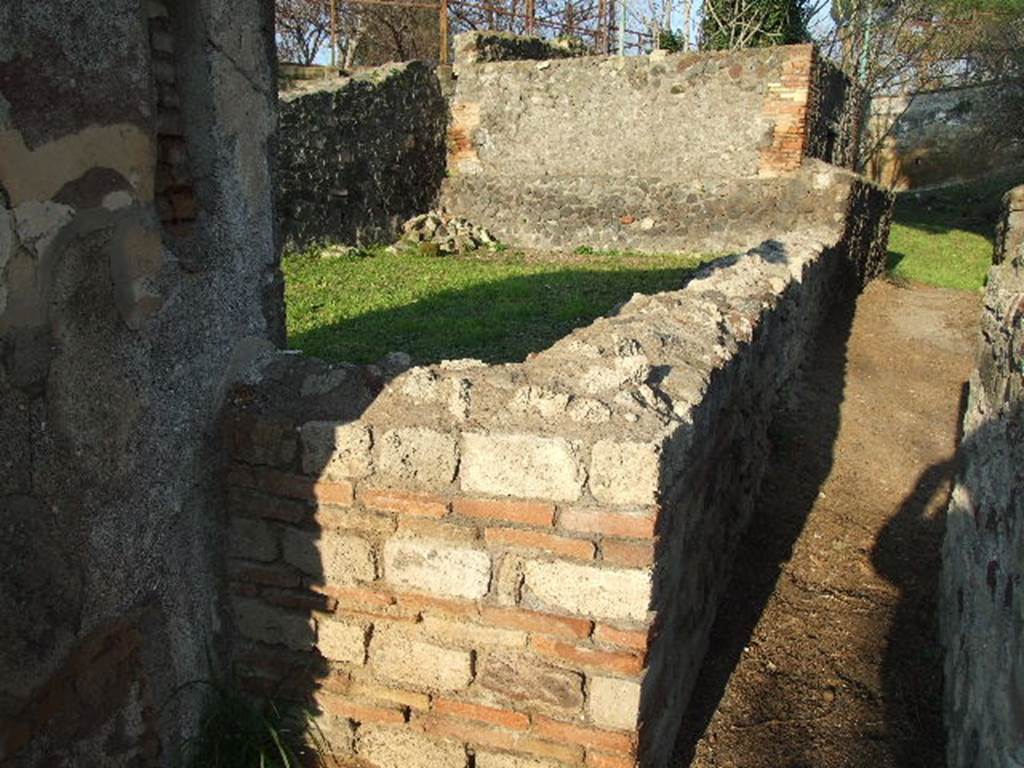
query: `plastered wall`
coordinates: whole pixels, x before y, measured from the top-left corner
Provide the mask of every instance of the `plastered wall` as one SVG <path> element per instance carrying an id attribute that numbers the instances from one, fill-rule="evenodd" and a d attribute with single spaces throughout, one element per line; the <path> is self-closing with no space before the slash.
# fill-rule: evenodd
<path id="1" fill-rule="evenodd" d="M 275 122 L 269 1 L 80 0 L 74 3 L 14 0 L 0 5 L 0 528 L 0 761 L 7 765 L 152 765 L 173 763 L 201 713 L 200 688 L 181 685 L 217 675 L 219 610 L 214 555 L 219 535 L 213 427 L 223 393 L 271 338 L 283 342 L 283 312 L 273 220 L 270 147 Z"/>

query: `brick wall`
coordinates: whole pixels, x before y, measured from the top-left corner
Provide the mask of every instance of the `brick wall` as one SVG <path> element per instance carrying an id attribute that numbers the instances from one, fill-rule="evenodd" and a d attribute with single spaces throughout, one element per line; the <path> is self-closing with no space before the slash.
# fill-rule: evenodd
<path id="1" fill-rule="evenodd" d="M 463 360 L 409 370 L 389 382 L 375 381 L 378 371 L 351 366 L 271 375 L 277 396 L 260 387 L 235 394 L 222 431 L 233 458 L 226 480 L 230 524 L 228 574 L 233 603 L 234 672 L 250 691 L 312 701 L 336 750 L 384 767 L 485 765 L 515 768 L 526 765 L 665 766 L 703 654 L 717 600 L 728 576 L 732 547 L 749 517 L 768 450 L 766 435 L 773 411 L 795 374 L 825 308 L 855 286 L 851 263 L 873 262 L 884 245 L 884 229 L 876 216 L 874 237 L 851 237 L 842 222 L 714 263 L 679 291 L 639 297 L 521 364 L 494 366 Z M 361 406 L 334 416 L 321 398 L 341 399 L 331 388 L 359 383 Z M 858 205 L 857 183 L 845 176 L 848 205 Z M 865 221 L 864 211 L 841 208 L 840 220 Z"/>

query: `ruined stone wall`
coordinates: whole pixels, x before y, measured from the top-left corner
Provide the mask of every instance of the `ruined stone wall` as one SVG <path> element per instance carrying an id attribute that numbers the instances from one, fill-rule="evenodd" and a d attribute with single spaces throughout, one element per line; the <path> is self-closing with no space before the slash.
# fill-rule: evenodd
<path id="1" fill-rule="evenodd" d="M 445 135 L 448 117 L 447 104 L 432 68 L 421 62 L 388 65 L 353 76 L 307 83 L 303 88 L 281 94 L 277 176 L 280 226 L 286 242 L 299 247 L 321 241 L 351 243 L 392 242 L 400 232 L 400 225 L 407 219 L 432 208 L 445 173 Z"/>
<path id="2" fill-rule="evenodd" d="M 213 427 L 223 394 L 254 348 L 284 334 L 273 222 L 269 149 L 274 123 L 270 3 L 259 0 L 164 3 L 157 0 L 14 0 L 0 4 L 0 529 L 0 761 L 7 765 L 170 765 L 201 714 L 200 688 L 183 683 L 214 677 L 218 601 L 214 557 L 219 532 Z"/>
<path id="3" fill-rule="evenodd" d="M 479 768 L 585 764 L 594 768 L 666 765 L 730 568 L 733 545 L 750 516 L 768 452 L 767 429 L 829 304 L 849 298 L 861 274 L 883 260 L 889 196 L 835 170 L 828 183 L 846 189 L 837 220 L 712 263 L 677 290 L 633 300 L 522 363 L 496 366 L 465 359 L 410 370 L 387 382 L 373 367 L 342 366 L 316 370 L 310 361 L 282 359 L 268 369 L 263 384 L 236 392 L 222 430 L 234 460 L 228 473 L 235 674 L 249 690 L 313 701 L 334 749 L 385 768 L 397 765 L 466 768 L 470 749 Z"/>
<path id="4" fill-rule="evenodd" d="M 1024 201 L 1024 186 L 1007 194 L 1006 204 L 1010 228 L 1003 241 L 1007 249 L 990 272 L 984 301 L 977 368 L 972 377 L 960 452 L 961 466 L 948 511 L 943 554 L 940 621 L 945 653 L 945 704 L 949 768 L 1016 766 L 1024 760 L 1024 632 L 1024 591 L 1020 588 L 1024 567 L 1024 389 L 1024 252 L 1018 232 L 1019 220 L 1008 215 Z"/>
<path id="5" fill-rule="evenodd" d="M 491 227 L 498 237 L 513 244 L 545 248 L 622 247 L 626 244 L 649 251 L 747 248 L 780 230 L 780 220 L 794 210 L 799 219 L 788 226 L 799 227 L 821 210 L 832 208 L 828 194 L 799 173 L 806 156 L 849 166 L 850 84 L 843 74 L 821 61 L 810 45 L 744 51 L 632 57 L 591 57 L 537 61 L 482 61 L 473 55 L 456 60 L 448 165 L 443 202 L 452 212 Z"/>

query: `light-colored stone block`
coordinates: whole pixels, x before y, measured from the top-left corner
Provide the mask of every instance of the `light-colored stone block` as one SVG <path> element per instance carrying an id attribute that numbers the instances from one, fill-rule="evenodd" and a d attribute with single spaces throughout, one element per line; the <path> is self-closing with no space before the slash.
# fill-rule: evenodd
<path id="1" fill-rule="evenodd" d="M 460 478 L 462 490 L 497 496 L 513 496 L 523 498 L 538 498 L 556 501 L 573 501 L 580 497 L 585 476 L 578 445 L 562 438 L 553 438 L 524 434 L 481 434 L 464 434 Z"/>
<path id="2" fill-rule="evenodd" d="M 316 579 L 328 584 L 349 584 L 361 581 L 372 581 L 376 573 L 372 547 L 365 539 L 346 533 L 328 529 L 318 531 L 288 528 L 283 537 L 283 554 L 286 561 Z"/>
<path id="3" fill-rule="evenodd" d="M 366 657 L 366 629 L 359 625 L 335 620 L 325 619 L 318 622 L 317 629 L 317 646 L 320 652 L 324 657 L 333 661 L 343 662 L 361 665 L 365 663 Z"/>
<path id="4" fill-rule="evenodd" d="M 307 650 L 313 646 L 315 639 L 315 624 L 311 617 L 270 606 L 257 599 L 245 598 L 235 598 L 232 602 L 234 621 L 240 633 L 251 639 L 268 644 L 283 645 L 294 650 Z"/>
<path id="5" fill-rule="evenodd" d="M 359 423 L 343 423 L 318 421 L 305 423 L 300 430 L 302 446 L 302 464 L 304 473 L 330 480 L 364 478 L 372 472 L 371 450 L 372 446 L 372 435 L 369 428 Z"/>
<path id="6" fill-rule="evenodd" d="M 424 615 L 420 624 L 425 635 L 448 644 L 469 647 L 486 646 L 525 647 L 528 633 L 520 630 L 498 628 L 465 622 L 444 619 L 431 615 Z"/>
<path id="7" fill-rule="evenodd" d="M 479 768 L 561 768 L 561 764 L 554 761 L 509 754 L 477 750 L 475 754 L 475 765 Z"/>
<path id="8" fill-rule="evenodd" d="M 593 446 L 589 485 L 591 492 L 598 501 L 611 504 L 654 504 L 658 501 L 661 447 L 655 444 L 636 442 L 617 442 L 602 440 Z"/>
<path id="9" fill-rule="evenodd" d="M 408 728 L 388 728 L 365 725 L 360 727 L 356 743 L 358 756 L 378 768 L 466 768 L 467 758 L 464 747 L 451 741 L 436 741 Z"/>
<path id="10" fill-rule="evenodd" d="M 447 541 L 434 539 L 392 538 L 384 546 L 384 579 L 390 584 L 447 597 L 466 599 L 479 599 L 487 593 L 491 577 L 491 558 L 489 553 L 478 549 L 457 545 Z"/>
<path id="11" fill-rule="evenodd" d="M 327 713 L 313 716 L 316 739 L 307 737 L 307 747 L 314 750 L 323 745 L 317 743 L 322 739 L 332 754 L 337 755 L 350 755 L 353 751 L 355 728 L 349 719 Z"/>
<path id="12" fill-rule="evenodd" d="M 454 479 L 458 463 L 456 440 L 452 435 L 423 428 L 402 428 L 385 432 L 380 441 L 377 470 L 382 474 L 413 485 L 435 488 L 449 484 Z"/>
<path id="13" fill-rule="evenodd" d="M 464 689 L 472 680 L 472 666 L 470 652 L 462 650 L 456 650 L 391 634 L 374 634 L 370 648 L 370 662 L 376 676 L 404 687 L 424 688 L 436 691 L 452 691 Z"/>
<path id="14" fill-rule="evenodd" d="M 523 562 L 525 600 L 532 597 L 543 605 L 584 615 L 615 620 L 642 621 L 646 619 L 650 601 L 651 589 L 650 573 L 645 570 L 606 568 L 565 562 L 531 561 Z"/>
<path id="15" fill-rule="evenodd" d="M 622 730 L 635 730 L 638 722 L 641 687 L 640 682 L 604 677 L 592 677 L 589 684 L 587 709 L 591 719 L 597 726 Z"/>

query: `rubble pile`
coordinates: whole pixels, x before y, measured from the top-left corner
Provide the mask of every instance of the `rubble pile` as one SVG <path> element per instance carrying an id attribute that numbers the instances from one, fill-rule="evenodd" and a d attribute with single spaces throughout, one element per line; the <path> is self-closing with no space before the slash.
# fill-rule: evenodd
<path id="1" fill-rule="evenodd" d="M 398 245 L 414 245 L 423 255 L 448 255 L 468 252 L 484 247 L 495 249 L 499 241 L 484 227 L 478 226 L 463 218 L 452 216 L 440 211 L 432 211 L 407 220 L 402 228 L 403 235 Z"/>

